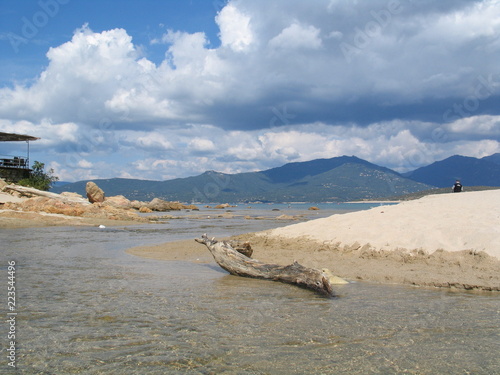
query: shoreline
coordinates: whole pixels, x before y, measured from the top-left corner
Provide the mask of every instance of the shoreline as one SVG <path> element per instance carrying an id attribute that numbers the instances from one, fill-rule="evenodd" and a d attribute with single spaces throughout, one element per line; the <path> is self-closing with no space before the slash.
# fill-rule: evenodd
<path id="1" fill-rule="evenodd" d="M 254 252 L 253 258 L 268 263 L 287 265 L 296 260 L 305 266 L 316 268 L 329 268 L 335 275 L 351 281 L 364 281 L 469 290 L 500 291 L 500 190 L 494 191 L 436 195 L 394 205 L 378 206 L 368 210 L 336 214 L 326 217 L 293 223 L 298 218 L 286 217 L 290 224 L 276 228 L 234 236 L 230 239 L 250 242 Z M 122 220 L 9 210 L 0 207 L 0 229 L 60 226 L 126 226 L 151 223 L 147 221 Z M 125 251 L 135 256 L 166 261 L 183 261 L 216 264 L 207 248 L 193 239 L 132 248 Z M 232 210 L 206 216 L 200 212 L 195 215 L 184 215 L 175 219 L 211 218 L 232 218 L 240 215 Z M 217 236 L 217 227 L 213 226 L 208 236 Z M 282 217 L 271 217 L 267 219 L 276 220 Z"/>
<path id="2" fill-rule="evenodd" d="M 252 258 L 268 263 L 287 265 L 297 261 L 304 266 L 316 268 L 329 268 L 335 275 L 350 281 L 364 281 L 385 284 L 394 284 L 478 291 L 493 292 L 500 291 L 500 260 L 483 252 L 476 254 L 466 251 L 453 252 L 439 251 L 432 254 L 410 254 L 403 250 L 379 252 L 367 249 L 352 251 L 329 247 L 316 241 L 305 238 L 295 239 L 265 237 L 259 232 L 233 236 L 229 239 L 250 242 L 254 252 Z M 164 243 L 156 245 L 135 247 L 125 250 L 128 254 L 145 258 L 163 261 L 183 261 L 199 263 L 216 264 L 207 248 L 191 239 Z"/>
<path id="3" fill-rule="evenodd" d="M 394 205 L 380 206 L 367 210 L 336 215 L 258 232 L 235 236 L 231 239 L 249 242 L 254 250 L 253 258 L 268 263 L 287 265 L 295 260 L 307 267 L 330 269 L 335 275 L 351 281 L 360 280 L 394 284 L 403 284 L 471 290 L 500 291 L 500 190 L 434 195 Z M 130 248 L 129 253 L 161 260 L 185 260 L 202 259 L 200 251 L 192 242 L 183 242 L 159 245 L 153 248 Z M 209 232 L 209 237 L 218 234 Z"/>

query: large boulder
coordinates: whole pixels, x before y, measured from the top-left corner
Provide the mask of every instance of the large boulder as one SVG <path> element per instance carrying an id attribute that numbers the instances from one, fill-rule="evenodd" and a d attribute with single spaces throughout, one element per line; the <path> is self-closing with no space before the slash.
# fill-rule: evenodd
<path id="1" fill-rule="evenodd" d="M 112 206 L 118 208 L 123 208 L 125 209 L 132 208 L 131 202 L 127 198 L 122 195 L 117 195 L 119 196 L 106 197 L 104 201 L 104 205 L 107 205 Z"/>
<path id="2" fill-rule="evenodd" d="M 169 202 L 158 198 L 154 198 L 148 205 L 148 209 L 149 208 L 153 211 L 164 211 L 177 210 L 181 210 L 183 207 L 183 205 L 179 203 L 175 202 Z"/>
<path id="3" fill-rule="evenodd" d="M 90 181 L 86 183 L 86 194 L 88 199 L 90 203 L 99 203 L 104 202 L 105 198 L 105 196 L 104 191 L 97 186 L 94 182 Z"/>
<path id="4" fill-rule="evenodd" d="M 136 200 L 133 200 L 129 203 L 131 204 L 131 208 L 138 210 L 142 209 L 141 208 L 146 206 L 147 207 L 149 203 L 147 202 L 140 201 Z"/>
<path id="5" fill-rule="evenodd" d="M 0 179 L 0 191 L 2 191 L 4 187 L 8 185 L 5 181 L 6 180 Z"/>
<path id="6" fill-rule="evenodd" d="M 188 206 L 178 202 L 171 202 L 163 200 L 158 198 L 155 198 L 145 206 L 153 211 L 170 211 L 174 210 L 177 211 L 185 209 L 199 210 L 198 209 L 195 205 L 190 205 Z"/>

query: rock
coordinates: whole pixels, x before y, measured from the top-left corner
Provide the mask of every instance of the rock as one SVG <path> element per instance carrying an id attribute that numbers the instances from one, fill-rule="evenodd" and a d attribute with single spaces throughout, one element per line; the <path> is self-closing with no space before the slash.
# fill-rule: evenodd
<path id="1" fill-rule="evenodd" d="M 125 208 L 127 209 L 132 208 L 131 202 L 127 198 L 122 195 L 117 195 L 119 196 L 106 197 L 104 201 L 104 205 L 108 205 L 119 208 Z"/>
<path id="2" fill-rule="evenodd" d="M 184 205 L 178 202 L 168 202 L 170 206 L 170 210 L 174 210 L 178 211 L 186 208 L 187 206 Z"/>
<path id="3" fill-rule="evenodd" d="M 295 216 L 283 214 L 283 215 L 278 216 L 274 219 L 279 220 L 297 220 L 299 219 Z"/>
<path id="4" fill-rule="evenodd" d="M 308 210 L 321 210 L 317 207 L 313 206 L 311 207 L 309 207 Z"/>
<path id="5" fill-rule="evenodd" d="M 143 207 L 147 207 L 148 203 L 149 202 L 144 202 L 136 200 L 134 200 L 130 202 L 132 208 L 135 209 L 139 210 Z"/>
<path id="6" fill-rule="evenodd" d="M 145 206 L 153 211 L 169 211 L 173 210 L 178 211 L 183 209 L 187 209 L 198 210 L 198 208 L 194 205 L 185 205 L 179 202 L 171 202 L 163 200 L 158 198 L 155 198 L 149 203 Z"/>
<path id="7" fill-rule="evenodd" d="M 220 204 L 214 207 L 216 209 L 224 209 L 230 207 L 235 207 L 233 206 L 232 206 L 227 203 L 223 204 Z"/>
<path id="8" fill-rule="evenodd" d="M 139 208 L 139 212 L 144 213 L 149 213 L 153 212 L 150 208 L 146 206 L 143 206 Z"/>
<path id="9" fill-rule="evenodd" d="M 163 211 L 180 210 L 184 208 L 185 207 L 181 204 L 177 202 L 169 202 L 158 198 L 154 198 L 148 205 L 147 207 L 151 209 L 153 211 Z"/>
<path id="10" fill-rule="evenodd" d="M 6 180 L 0 179 L 0 191 L 2 191 L 4 187 L 8 185 L 5 181 Z"/>
<path id="11" fill-rule="evenodd" d="M 71 192 L 63 192 L 59 194 L 62 200 L 67 201 L 85 204 L 89 204 L 89 201 L 79 194 Z"/>
<path id="12" fill-rule="evenodd" d="M 81 195 L 77 193 L 71 192 L 63 192 L 59 194 L 64 197 L 78 199 L 84 200 L 85 198 Z"/>
<path id="13" fill-rule="evenodd" d="M 147 219 L 141 217 L 136 213 L 127 209 L 118 208 L 100 203 L 88 204 L 84 204 L 76 202 L 66 201 L 44 197 L 34 197 L 18 203 L 5 203 L 6 208 L 16 210 L 32 212 L 43 212 L 53 214 L 59 214 L 71 216 L 97 218 L 101 219 L 124 220 L 147 221 Z"/>
<path id="14" fill-rule="evenodd" d="M 167 211 L 171 210 L 170 202 L 168 202 L 164 200 L 158 198 L 154 198 L 148 205 L 147 207 L 153 211 Z"/>
<path id="15" fill-rule="evenodd" d="M 105 198 L 105 195 L 102 189 L 101 189 L 93 182 L 89 181 L 86 185 L 86 194 L 89 201 L 89 202 L 94 203 L 98 202 L 96 203 L 104 202 Z"/>
<path id="16" fill-rule="evenodd" d="M 46 197 L 37 197 L 33 198 L 27 199 L 22 202 L 10 205 L 8 208 L 14 209 L 18 209 L 23 211 L 36 212 L 44 212 L 54 214 L 61 214 L 71 216 L 82 216 L 85 210 L 86 206 L 76 203 L 66 202 L 59 200 Z"/>

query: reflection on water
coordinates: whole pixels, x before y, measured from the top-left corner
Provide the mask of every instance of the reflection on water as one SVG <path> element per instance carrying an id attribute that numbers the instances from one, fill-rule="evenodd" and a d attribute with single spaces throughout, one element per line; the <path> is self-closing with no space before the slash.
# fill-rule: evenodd
<path id="1" fill-rule="evenodd" d="M 180 220 L 174 224 L 120 228 L 44 228 L 0 231 L 2 272 L 6 272 L 7 260 L 17 260 L 18 314 L 18 364 L 20 373 L 29 374 L 337 374 L 408 374 L 464 373 L 487 374 L 500 373 L 500 299 L 498 295 L 358 283 L 337 287 L 337 298 L 329 299 L 290 285 L 230 276 L 213 264 L 193 264 L 185 262 L 164 262 L 134 257 L 123 252 L 128 247 L 199 236 L 200 227 L 186 227 Z M 238 223 L 227 222 L 227 227 L 218 227 L 217 235 L 226 235 L 241 228 Z M 1 358 L 0 369 L 8 371 L 6 360 Z M 6 340 L 2 336 L 1 345 L 5 348 Z"/>

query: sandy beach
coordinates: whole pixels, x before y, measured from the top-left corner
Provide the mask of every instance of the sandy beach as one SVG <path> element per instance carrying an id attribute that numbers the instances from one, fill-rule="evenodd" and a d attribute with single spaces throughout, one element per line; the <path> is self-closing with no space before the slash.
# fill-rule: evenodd
<path id="1" fill-rule="evenodd" d="M 376 282 L 490 291 L 500 291 L 500 190 L 428 196 L 420 199 L 389 206 L 381 206 L 364 211 L 336 215 L 266 231 L 236 236 L 239 240 L 250 241 L 254 250 L 253 258 L 269 263 L 288 264 L 296 260 L 305 266 L 321 268 L 326 266 L 337 275 L 351 281 L 360 280 Z M 176 242 L 155 246 L 134 248 L 127 251 L 135 255 L 164 260 L 181 260 L 205 262 L 213 262 L 207 249 L 193 240 Z M 217 233 L 208 233 L 211 237 Z"/>

